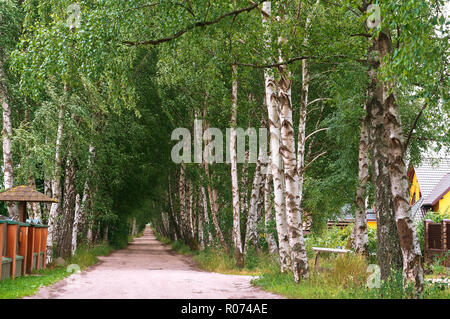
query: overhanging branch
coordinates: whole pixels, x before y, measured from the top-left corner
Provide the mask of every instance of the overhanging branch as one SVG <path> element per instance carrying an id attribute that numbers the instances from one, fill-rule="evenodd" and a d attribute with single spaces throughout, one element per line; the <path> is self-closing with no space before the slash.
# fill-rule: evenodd
<path id="1" fill-rule="evenodd" d="M 236 16 L 242 13 L 251 11 L 260 5 L 265 0 L 261 0 L 248 7 L 232 11 L 222 15 L 213 20 L 197 22 L 183 29 L 182 29 L 168 37 L 153 40 L 141 41 L 123 41 L 122 43 L 129 46 L 144 45 L 157 45 L 163 43 L 168 42 L 177 38 L 189 31 L 196 28 L 200 28 L 215 24 L 219 22 L 225 18 L 231 16 Z"/>

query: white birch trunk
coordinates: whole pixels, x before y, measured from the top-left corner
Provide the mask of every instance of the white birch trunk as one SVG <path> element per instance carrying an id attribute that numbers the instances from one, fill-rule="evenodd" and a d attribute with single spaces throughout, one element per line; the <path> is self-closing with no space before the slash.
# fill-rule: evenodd
<path id="1" fill-rule="evenodd" d="M 210 203 L 211 213 L 212 220 L 216 235 L 223 249 L 228 252 L 229 251 L 228 247 L 225 242 L 222 231 L 221 231 L 217 215 L 218 213 L 217 191 L 208 182 L 208 194 Z M 209 169 L 209 165 L 207 161 L 203 161 L 206 176 L 209 182 L 211 179 Z M 211 137 L 207 135 L 205 139 L 206 144 L 209 144 Z M 204 118 L 203 121 L 203 126 L 205 130 L 209 128 L 208 127 Z M 212 150 L 213 149 L 209 148 L 209 156 L 212 156 Z M 203 114 L 205 118 L 206 114 Z M 205 112 L 206 113 L 206 109 Z"/>
<path id="2" fill-rule="evenodd" d="M 78 228 L 82 218 L 81 213 L 81 200 L 80 195 L 78 192 L 75 198 L 75 213 L 73 226 L 72 231 L 71 253 L 73 256 L 76 252 L 77 248 L 77 246 Z"/>
<path id="3" fill-rule="evenodd" d="M 277 244 L 275 238 L 272 233 L 268 231 L 268 225 L 273 219 L 271 193 L 272 195 L 271 188 L 272 176 L 270 173 L 271 168 L 270 163 L 268 168 L 264 186 L 264 200 L 265 222 L 265 233 L 268 246 L 269 253 L 272 255 L 278 254 L 278 249 Z"/>
<path id="4" fill-rule="evenodd" d="M 6 79 L 3 67 L 3 62 L 0 56 L 0 102 L 2 107 L 3 113 L 3 127 L 2 131 L 3 145 L 3 159 L 4 187 L 6 189 L 12 188 L 14 186 L 14 182 L 13 163 L 11 145 L 12 128 L 11 115 L 11 110 L 8 101 L 8 95 L 6 83 Z M 16 202 L 5 202 L 8 210 L 8 215 L 15 220 L 19 220 L 19 211 Z"/>
<path id="5" fill-rule="evenodd" d="M 284 182 L 282 175 L 282 163 L 280 155 L 280 122 L 277 109 L 278 107 L 278 97 L 276 92 L 275 81 L 272 69 L 265 69 L 264 73 L 265 83 L 265 94 L 266 104 L 268 111 L 270 138 L 271 166 L 272 170 L 274 193 L 274 197 L 275 213 L 279 245 L 280 267 L 281 271 L 285 272 L 290 268 L 291 264 L 289 240 L 286 214 Z M 265 32 L 265 44 L 267 48 L 270 48 L 271 39 L 270 34 L 269 19 L 271 12 L 271 2 L 267 1 L 263 3 L 263 10 L 262 19 Z"/>
<path id="6" fill-rule="evenodd" d="M 236 262 L 237 266 L 241 268 L 244 266 L 244 262 L 242 248 L 240 225 L 240 208 L 239 191 L 238 176 L 237 165 L 236 142 L 237 134 L 236 136 L 237 114 L 237 92 L 238 88 L 237 71 L 237 66 L 233 64 L 232 69 L 233 78 L 232 85 L 232 113 L 231 117 L 230 140 L 230 150 L 231 168 L 232 190 L 233 221 L 233 225 L 232 236 L 234 247 Z"/>
<path id="7" fill-rule="evenodd" d="M 61 155 L 61 146 L 63 134 L 64 122 L 64 105 L 61 105 L 59 112 L 58 127 L 55 148 L 55 169 L 54 178 L 52 181 L 52 191 L 53 197 L 59 201 L 56 203 L 52 203 L 49 215 L 48 224 L 49 225 L 47 239 L 47 263 L 52 262 L 53 248 L 56 240 L 57 224 L 57 218 L 60 212 L 61 194 L 61 182 L 60 184 L 62 160 Z M 66 92 L 66 86 L 65 89 Z"/>
<path id="8" fill-rule="evenodd" d="M 200 189 L 200 194 L 202 203 L 204 218 L 204 225 L 207 229 L 207 233 L 208 235 L 207 240 L 205 240 L 208 244 L 212 244 L 213 243 L 213 239 L 212 234 L 210 228 L 210 223 L 209 219 L 208 210 L 207 200 L 206 191 L 204 187 L 202 185 Z"/>
<path id="9" fill-rule="evenodd" d="M 131 235 L 134 236 L 137 234 L 136 220 L 135 216 L 132 221 L 132 228 Z"/>
<path id="10" fill-rule="evenodd" d="M 201 193 L 200 193 L 198 197 L 198 205 L 197 203 L 198 211 L 197 215 L 198 221 L 197 219 L 198 231 L 199 250 L 204 250 L 205 248 L 205 241 L 204 232 L 203 221 L 204 211 L 203 201 Z"/>
<path id="11" fill-rule="evenodd" d="M 247 254 L 249 247 L 257 247 L 257 230 L 258 210 L 258 206 L 260 201 L 261 193 L 260 195 L 262 178 L 261 169 L 262 164 L 261 161 L 261 152 L 256 165 L 253 181 L 250 199 L 249 212 L 248 210 L 246 229 L 246 236 L 244 249 L 244 253 Z"/>
<path id="12" fill-rule="evenodd" d="M 281 151 L 284 167 L 284 176 L 286 191 L 286 211 L 288 226 L 289 242 L 291 250 L 291 255 L 292 269 L 295 282 L 299 282 L 300 278 L 305 278 L 309 277 L 309 269 L 303 235 L 300 209 L 301 195 L 300 197 L 299 181 L 295 145 L 294 131 L 292 115 L 291 88 L 291 75 L 285 64 L 278 67 L 280 75 L 280 79 L 277 84 L 279 100 L 279 110 L 281 129 L 281 140 L 282 146 Z M 279 61 L 283 61 L 280 50 Z M 285 42 L 285 39 L 280 38 L 278 42 Z M 304 141 L 303 144 L 302 158 L 304 155 Z"/>
<path id="13" fill-rule="evenodd" d="M 358 177 L 359 183 L 356 190 L 356 196 L 355 223 L 352 236 L 353 238 L 353 248 L 355 252 L 368 257 L 368 235 L 367 228 L 366 207 L 365 203 L 367 184 L 370 178 L 369 171 L 369 159 L 368 155 L 369 149 L 368 122 L 367 123 L 367 117 L 361 120 L 360 145 L 359 144 L 358 172 Z"/>
<path id="14" fill-rule="evenodd" d="M 71 244 L 72 240 L 73 224 L 75 205 L 76 194 L 75 183 L 75 171 L 74 160 L 72 156 L 72 151 L 69 151 L 67 157 L 65 168 L 64 193 L 63 208 L 63 213 L 60 220 L 58 235 L 58 256 L 65 257 L 69 257 L 71 253 Z"/>
<path id="15" fill-rule="evenodd" d="M 192 184 L 189 178 L 186 184 L 186 202 L 187 208 L 186 206 L 187 218 L 188 218 L 187 223 L 188 228 L 190 235 L 191 238 L 194 238 L 195 234 L 194 234 L 193 205 L 192 207 L 193 203 Z"/>

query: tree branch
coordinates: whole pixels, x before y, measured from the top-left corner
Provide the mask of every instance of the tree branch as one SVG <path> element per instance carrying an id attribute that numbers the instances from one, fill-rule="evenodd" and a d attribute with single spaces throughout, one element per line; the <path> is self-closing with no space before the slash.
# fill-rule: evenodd
<path id="1" fill-rule="evenodd" d="M 323 128 L 316 130 L 308 135 L 307 137 L 306 135 L 305 141 L 306 143 L 306 140 L 315 134 L 319 132 L 328 130 L 330 128 Z"/>
<path id="2" fill-rule="evenodd" d="M 330 100 L 330 98 L 318 98 L 308 103 L 308 106 L 314 103 L 323 101 Z"/>
<path id="3" fill-rule="evenodd" d="M 314 157 L 311 161 L 307 163 L 303 169 L 303 171 L 307 171 L 305 170 L 315 161 L 319 158 L 327 153 L 327 151 L 325 151 L 321 153 Z"/>
<path id="4" fill-rule="evenodd" d="M 187 32 L 195 28 L 200 28 L 215 24 L 219 22 L 225 18 L 231 16 L 236 16 L 242 13 L 251 11 L 257 7 L 266 0 L 261 0 L 256 3 L 248 7 L 232 11 L 227 13 L 220 16 L 215 19 L 208 21 L 197 22 L 183 29 L 182 29 L 168 37 L 153 40 L 141 41 L 123 41 L 122 43 L 129 46 L 142 45 L 156 45 L 173 40 L 181 36 Z"/>
<path id="5" fill-rule="evenodd" d="M 413 132 L 416 127 L 418 121 L 422 114 L 424 109 L 426 108 L 428 104 L 426 103 L 424 103 L 419 112 L 415 118 L 409 131 L 408 135 L 404 144 L 404 150 L 406 150 L 408 146 L 411 139 L 412 135 Z"/>

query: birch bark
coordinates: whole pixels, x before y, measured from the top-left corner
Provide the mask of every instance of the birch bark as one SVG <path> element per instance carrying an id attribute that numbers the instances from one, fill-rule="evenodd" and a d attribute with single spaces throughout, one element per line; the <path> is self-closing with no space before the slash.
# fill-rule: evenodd
<path id="1" fill-rule="evenodd" d="M 286 215 L 286 210 L 284 192 L 285 194 L 284 180 L 282 176 L 282 163 L 280 155 L 280 122 L 277 109 L 278 107 L 278 98 L 276 90 L 273 69 L 264 69 L 265 89 L 265 99 L 268 112 L 270 139 L 271 165 L 273 180 L 275 213 L 279 247 L 280 266 L 281 272 L 287 272 L 291 265 L 291 262 L 288 229 Z M 269 24 L 271 13 L 271 2 L 267 1 L 263 3 L 262 20 L 264 31 L 265 45 L 268 50 L 271 46 L 270 24 Z"/>
<path id="2" fill-rule="evenodd" d="M 4 188 L 7 189 L 14 187 L 14 182 L 13 163 L 11 145 L 12 128 L 11 115 L 11 111 L 10 106 L 8 102 L 8 95 L 6 83 L 6 79 L 3 67 L 3 61 L 0 55 L 0 103 L 2 107 L 3 113 L 3 127 L 2 131 L 3 143 L 3 160 Z M 17 204 L 14 202 L 6 202 L 9 217 L 10 217 L 18 221 L 19 217 L 19 212 Z"/>
<path id="3" fill-rule="evenodd" d="M 200 195 L 202 203 L 204 218 L 204 227 L 206 228 L 207 234 L 207 241 L 205 238 L 205 242 L 208 244 L 213 244 L 213 239 L 210 227 L 210 223 L 209 219 L 208 210 L 207 197 L 205 188 L 201 185 L 200 191 Z"/>
<path id="4" fill-rule="evenodd" d="M 396 229 L 395 213 L 391 190 L 391 181 L 388 169 L 388 149 L 387 142 L 385 138 L 383 100 L 382 86 L 378 78 L 379 56 L 378 48 L 376 42 L 371 42 L 368 53 L 370 63 L 369 76 L 368 101 L 366 105 L 367 113 L 369 120 L 369 135 L 372 170 L 372 183 L 374 187 L 375 199 L 374 203 L 377 220 L 377 258 L 381 273 L 381 280 L 387 280 L 390 276 L 392 269 L 402 269 L 402 256 L 397 228 Z"/>
<path id="5" fill-rule="evenodd" d="M 358 179 L 359 183 L 356 190 L 356 197 L 355 202 L 356 206 L 355 213 L 355 224 L 353 232 L 353 248 L 355 252 L 365 256 L 369 255 L 368 246 L 367 219 L 366 218 L 366 206 L 365 204 L 367 184 L 369 180 L 369 159 L 368 155 L 369 149 L 368 122 L 368 118 L 366 115 L 361 122 L 360 143 L 359 147 L 358 168 Z"/>
<path id="6" fill-rule="evenodd" d="M 388 152 L 388 169 L 391 182 L 391 191 L 394 204 L 396 224 L 403 258 L 403 275 L 404 285 L 411 284 L 415 287 L 416 297 L 422 294 L 424 286 L 424 280 L 421 249 L 411 215 L 411 207 L 409 201 L 409 192 L 407 170 L 405 160 L 404 139 L 399 109 L 395 95 L 392 91 L 393 87 L 391 83 L 384 82 L 382 85 L 385 138 L 387 142 Z M 382 31 L 378 36 L 376 46 L 379 53 L 380 61 L 382 66 L 385 57 L 392 53 L 392 41 L 388 32 Z"/>
<path id="7" fill-rule="evenodd" d="M 233 219 L 233 225 L 232 236 L 236 261 L 236 265 L 240 268 L 244 268 L 244 258 L 242 250 L 240 223 L 240 211 L 239 188 L 238 180 L 237 161 L 236 145 L 237 105 L 237 93 L 238 87 L 237 70 L 237 66 L 233 64 L 232 69 L 232 112 L 231 117 L 230 140 L 230 150 L 231 168 L 232 190 Z"/>
<path id="8" fill-rule="evenodd" d="M 212 220 L 216 235 L 219 240 L 219 242 L 224 250 L 228 252 L 229 251 L 228 247 L 225 242 L 222 231 L 221 231 L 217 215 L 218 211 L 217 192 L 215 188 L 210 185 L 211 178 L 210 177 L 209 165 L 207 161 L 203 161 L 206 176 L 208 181 L 208 195 L 210 203 L 211 213 Z M 203 127 L 207 130 L 208 126 L 205 119 L 206 113 L 206 109 L 205 107 L 203 123 Z M 211 138 L 212 137 L 208 135 L 204 137 L 206 144 L 209 144 Z M 209 155 L 212 156 L 212 150 L 213 149 L 209 148 Z"/>
<path id="9" fill-rule="evenodd" d="M 57 246 L 58 252 L 58 256 L 65 257 L 69 257 L 71 253 L 71 248 L 73 228 L 73 224 L 75 205 L 76 190 L 75 187 L 75 166 L 74 160 L 72 156 L 72 151 L 69 151 L 66 162 L 65 167 L 64 193 L 63 208 L 63 213 L 60 220 L 60 225 L 58 233 L 58 242 Z"/>
<path id="10" fill-rule="evenodd" d="M 253 180 L 250 201 L 249 209 L 247 218 L 246 231 L 246 236 L 245 240 L 244 253 L 247 254 L 249 247 L 257 247 L 257 230 L 258 210 L 258 206 L 260 201 L 261 193 L 261 183 L 262 179 L 261 168 L 262 165 L 261 160 L 261 153 L 260 153 L 256 166 Z"/>
<path id="11" fill-rule="evenodd" d="M 57 219 L 60 213 L 60 205 L 62 197 L 61 194 L 61 169 L 62 163 L 61 152 L 64 124 L 64 105 L 60 105 L 57 134 L 55 148 L 55 169 L 53 178 L 52 183 L 52 191 L 53 197 L 59 201 L 56 203 L 52 203 L 49 215 L 48 224 L 49 225 L 47 239 L 47 263 L 52 262 L 53 252 L 53 247 L 57 239 Z M 67 91 L 67 87 L 65 85 L 65 91 Z"/>
<path id="12" fill-rule="evenodd" d="M 271 167 L 270 162 L 268 165 L 266 177 L 264 187 L 264 205 L 265 217 L 265 233 L 268 246 L 269 253 L 273 255 L 278 254 L 278 249 L 276 241 L 274 236 L 269 230 L 269 225 L 273 219 L 273 214 L 272 210 L 273 208 L 271 195 L 272 193 L 272 189 L 271 185 L 272 180 Z"/>

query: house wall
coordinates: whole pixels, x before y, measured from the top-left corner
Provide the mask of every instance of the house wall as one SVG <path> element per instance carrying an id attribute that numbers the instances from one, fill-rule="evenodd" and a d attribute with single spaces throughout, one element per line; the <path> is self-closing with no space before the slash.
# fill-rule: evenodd
<path id="1" fill-rule="evenodd" d="M 367 225 L 369 228 L 376 229 L 376 221 L 367 221 Z"/>
<path id="2" fill-rule="evenodd" d="M 416 174 L 414 172 L 414 174 L 410 189 L 410 203 L 412 206 L 413 202 L 415 202 L 417 202 L 420 198 L 420 190 Z M 413 201 L 413 198 L 415 198 L 415 200 Z"/>
<path id="3" fill-rule="evenodd" d="M 448 193 L 443 196 L 443 197 L 438 203 L 438 204 L 434 206 L 438 206 L 436 210 L 435 211 L 439 210 L 442 212 L 450 212 L 450 192 L 446 192 Z"/>

